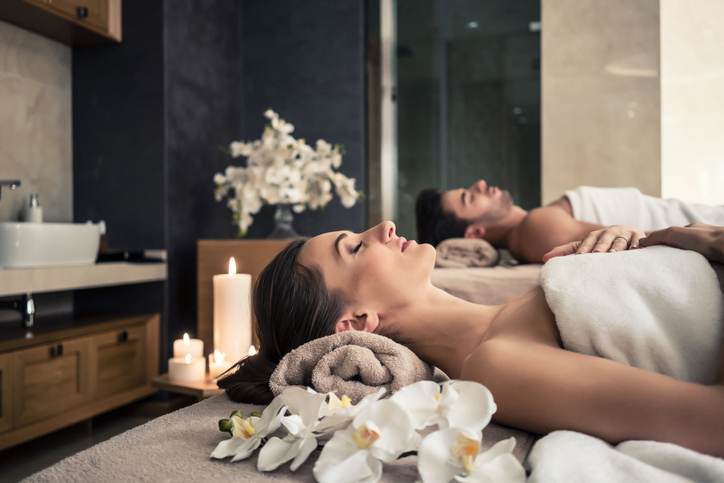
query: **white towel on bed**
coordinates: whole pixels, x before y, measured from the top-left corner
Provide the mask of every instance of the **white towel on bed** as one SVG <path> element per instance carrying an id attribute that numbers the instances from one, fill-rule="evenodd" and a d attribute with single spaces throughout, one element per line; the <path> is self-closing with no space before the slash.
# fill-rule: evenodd
<path id="1" fill-rule="evenodd" d="M 583 186 L 565 193 L 571 205 L 574 219 L 605 226 L 619 224 L 634 226 L 646 231 L 662 229 L 671 226 L 682 226 L 697 222 L 724 226 L 724 206 L 712 206 L 687 203 L 677 199 L 663 199 L 645 195 L 635 188 L 604 188 Z"/>
<path id="2" fill-rule="evenodd" d="M 614 253 L 598 253 L 554 258 L 544 265 L 541 271 L 541 283 L 548 303 L 555 316 L 564 347 L 575 352 L 603 357 L 691 382 L 709 383 L 715 381 L 722 334 L 722 294 L 715 272 L 705 258 L 698 253 L 661 246 Z"/>
<path id="3" fill-rule="evenodd" d="M 593 483 L 632 482 L 681 483 L 686 482 L 711 483 L 724 481 L 724 460 L 696 452 L 673 444 L 649 441 L 629 441 L 621 443 L 614 447 L 599 439 L 585 434 L 569 431 L 555 431 L 537 441 L 529 454 L 526 466 L 531 470 L 528 483 L 563 483 L 580 482 Z"/>

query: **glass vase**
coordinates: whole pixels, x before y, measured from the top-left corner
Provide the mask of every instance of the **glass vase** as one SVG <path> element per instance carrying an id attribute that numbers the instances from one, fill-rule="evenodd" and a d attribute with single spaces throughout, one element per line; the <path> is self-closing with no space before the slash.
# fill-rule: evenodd
<path id="1" fill-rule="evenodd" d="M 268 237 L 270 239 L 286 239 L 299 238 L 299 235 L 295 231 L 293 227 L 293 213 L 289 204 L 278 204 L 276 207 L 276 211 L 274 216 L 275 224 L 274 228 Z"/>

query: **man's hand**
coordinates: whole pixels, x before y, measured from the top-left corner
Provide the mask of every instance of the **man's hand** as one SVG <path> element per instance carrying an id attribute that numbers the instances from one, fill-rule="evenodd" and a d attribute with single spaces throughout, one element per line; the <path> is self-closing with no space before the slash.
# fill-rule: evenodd
<path id="1" fill-rule="evenodd" d="M 692 250 L 701 254 L 710 260 L 715 262 L 724 263 L 724 227 L 701 224 L 692 224 L 685 227 L 670 227 L 665 229 L 652 232 L 645 238 L 640 240 L 640 246 L 645 247 L 655 245 L 666 245 L 682 249 Z"/>
<path id="2" fill-rule="evenodd" d="M 542 259 L 544 263 L 554 257 L 574 254 L 622 251 L 631 248 L 637 248 L 641 239 L 646 237 L 645 232 L 634 227 L 622 225 L 614 225 L 612 226 L 592 231 L 581 241 L 575 241 L 564 244 L 554 248 L 545 254 Z"/>

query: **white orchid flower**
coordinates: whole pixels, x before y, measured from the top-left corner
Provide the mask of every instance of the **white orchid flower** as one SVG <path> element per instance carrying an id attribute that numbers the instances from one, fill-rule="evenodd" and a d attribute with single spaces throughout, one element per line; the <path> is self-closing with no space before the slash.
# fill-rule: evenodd
<path id="1" fill-rule="evenodd" d="M 432 381 L 420 381 L 402 388 L 390 398 L 405 408 L 410 416 L 416 429 L 422 429 L 428 426 L 437 424 L 441 429 L 452 427 L 459 428 L 467 428 L 473 431 L 479 431 L 488 425 L 493 415 L 497 409 L 491 393 L 485 386 L 476 382 L 454 380 L 443 383 L 441 388 L 439 384 Z"/>
<path id="2" fill-rule="evenodd" d="M 408 450 L 417 435 L 407 414 L 397 403 L 389 399 L 375 402 L 369 405 L 355 417 L 351 425 L 345 429 L 337 431 L 331 439 L 324 447 L 313 469 L 316 480 L 321 483 L 376 482 L 381 478 L 383 462 L 390 462 L 398 458 L 404 451 Z"/>
<path id="3" fill-rule="evenodd" d="M 342 429 L 348 426 L 358 414 L 377 401 L 385 394 L 386 390 L 383 386 L 377 392 L 369 394 L 361 399 L 356 405 L 352 404 L 351 400 L 348 396 L 344 395 L 339 399 L 334 392 L 328 393 L 328 399 L 326 411 L 324 411 L 323 417 L 319 422 L 314 430 L 323 437 L 328 436 L 335 431 Z"/>
<path id="4" fill-rule="evenodd" d="M 230 418 L 232 425 L 232 437 L 219 443 L 211 454 L 211 458 L 222 459 L 232 456 L 231 463 L 248 458 L 261 444 L 263 438 L 277 430 L 281 424 L 281 416 L 287 410 L 281 397 L 276 397 L 263 411 L 261 417 L 252 416 L 245 418 L 235 414 Z"/>
<path id="5" fill-rule="evenodd" d="M 300 466 L 317 447 L 317 440 L 314 429 L 326 404 L 326 395 L 308 391 L 297 387 L 286 388 L 279 397 L 292 414 L 281 418 L 281 423 L 288 430 L 288 435 L 283 438 L 275 437 L 270 438 L 261 450 L 258 457 L 257 467 L 259 471 L 272 471 L 288 461 L 293 460 L 289 468 L 294 471 Z"/>
<path id="6" fill-rule="evenodd" d="M 515 438 L 510 438 L 499 442 L 486 451 L 481 453 L 481 435 L 479 431 L 473 431 L 466 429 L 450 428 L 431 433 L 423 439 L 418 451 L 418 471 L 424 483 L 443 483 L 453 481 L 476 483 L 523 483 L 526 477 L 525 470 L 512 453 L 515 446 Z"/>

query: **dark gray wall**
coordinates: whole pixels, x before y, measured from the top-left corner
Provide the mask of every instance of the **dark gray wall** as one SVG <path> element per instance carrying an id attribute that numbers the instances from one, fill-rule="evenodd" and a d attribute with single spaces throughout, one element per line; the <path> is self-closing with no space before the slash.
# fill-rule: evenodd
<path id="1" fill-rule="evenodd" d="M 241 90 L 240 2 L 207 0 L 173 0 L 164 3 L 165 87 L 166 103 L 165 118 L 168 250 L 169 337 L 173 339 L 185 332 L 196 333 L 196 241 L 201 238 L 232 238 L 237 231 L 231 224 L 226 207 L 215 202 L 213 194 L 213 174 L 229 165 L 229 156 L 223 151 L 231 140 L 238 136 L 240 129 Z"/>
<path id="2" fill-rule="evenodd" d="M 74 51 L 73 63 L 74 155 L 74 207 L 76 220 L 103 219 L 107 221 L 112 248 L 165 248 L 168 253 L 168 281 L 164 284 L 76 292 L 76 309 L 82 312 L 163 310 L 161 363 L 165 363 L 172 339 L 185 331 L 196 332 L 196 240 L 204 238 L 233 238 L 237 233 L 226 205 L 213 199 L 213 175 L 234 161 L 224 151 L 231 140 L 259 138 L 264 124 L 263 111 L 270 106 L 298 127 L 295 134 L 313 143 L 319 137 L 346 147 L 342 171 L 358 180 L 358 188 L 365 190 L 365 165 L 364 2 L 325 0 L 295 1 L 264 1 L 168 0 L 164 2 L 123 2 L 124 43 Z M 365 223 L 364 201 L 348 211 L 336 200 L 323 211 L 300 215 L 294 225 L 301 234 L 310 235 L 337 228 L 362 229 Z M 271 231 L 273 207 L 260 212 L 248 236 L 261 239 Z"/>
<path id="3" fill-rule="evenodd" d="M 246 0 L 242 3 L 243 109 L 241 138 L 257 139 L 261 134 L 264 124 L 263 112 L 270 107 L 297 127 L 294 136 L 304 138 L 310 146 L 319 138 L 343 145 L 346 151 L 341 169 L 346 175 L 356 178 L 358 189 L 366 191 L 365 145 L 366 137 L 364 52 L 365 48 L 365 2 L 329 0 Z M 340 229 L 361 230 L 365 228 L 366 212 L 364 199 L 350 209 L 343 208 L 336 197 L 324 210 L 295 216 L 295 229 L 302 235 L 314 235 L 321 232 Z M 271 212 L 269 207 L 250 228 L 249 237 L 264 237 L 272 228 Z"/>

